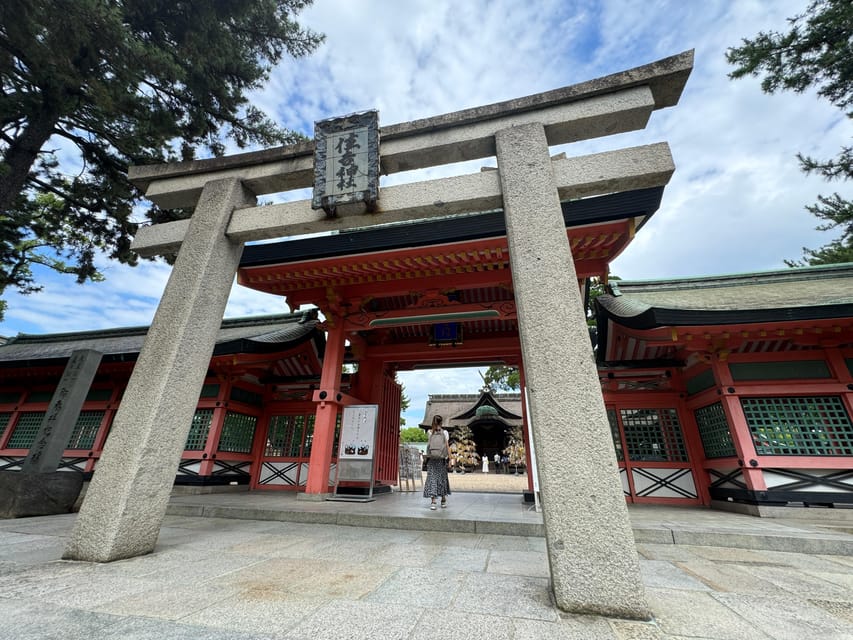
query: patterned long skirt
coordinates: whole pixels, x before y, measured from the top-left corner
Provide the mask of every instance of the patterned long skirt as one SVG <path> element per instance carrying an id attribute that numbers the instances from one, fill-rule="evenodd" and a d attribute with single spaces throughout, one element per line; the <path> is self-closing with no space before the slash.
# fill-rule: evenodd
<path id="1" fill-rule="evenodd" d="M 423 497 L 428 498 L 442 497 L 451 494 L 446 465 L 446 461 L 438 458 L 429 458 L 427 461 L 427 478 L 424 486 Z"/>

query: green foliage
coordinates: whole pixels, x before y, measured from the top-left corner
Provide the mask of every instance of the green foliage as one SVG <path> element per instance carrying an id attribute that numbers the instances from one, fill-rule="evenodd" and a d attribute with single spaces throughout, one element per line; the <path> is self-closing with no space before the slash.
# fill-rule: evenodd
<path id="1" fill-rule="evenodd" d="M 729 49 L 726 54 L 728 62 L 736 66 L 730 78 L 762 75 L 761 87 L 767 94 L 782 90 L 801 92 L 815 86 L 819 95 L 844 111 L 848 118 L 853 118 L 853 4 L 848 0 L 813 0 L 802 14 L 789 19 L 791 29 L 787 33 L 761 32 L 752 40 L 744 39 L 742 46 Z M 817 250 L 804 248 L 804 261 L 785 261 L 791 266 L 828 264 L 839 262 L 853 262 L 853 204 L 835 193 L 830 197 L 819 196 L 819 202 L 806 208 L 823 222 L 816 229 L 842 231 L 838 239 Z M 802 170 L 807 173 L 815 172 L 829 180 L 849 180 L 853 175 L 853 145 L 842 146 L 835 159 L 821 160 L 798 154 Z"/>
<path id="2" fill-rule="evenodd" d="M 410 428 L 401 429 L 400 434 L 400 441 L 405 443 L 420 442 L 428 442 L 428 435 L 426 431 L 417 427 L 408 427 Z"/>
<path id="3" fill-rule="evenodd" d="M 409 397 L 405 393 L 405 385 L 399 381 L 395 372 L 395 380 L 400 386 L 401 391 L 400 406 L 400 410 L 401 414 L 400 419 L 400 424 L 401 426 L 406 424 L 406 419 L 402 415 L 410 406 L 411 401 Z"/>
<path id="4" fill-rule="evenodd" d="M 98 251 L 126 264 L 136 264 L 129 245 L 138 225 L 133 219 L 134 208 L 141 204 L 141 195 L 126 179 L 128 165 L 193 159 L 197 147 L 222 155 L 226 136 L 239 147 L 292 143 L 301 137 L 278 127 L 246 99 L 248 93 L 263 86 L 271 70 L 286 53 L 297 58 L 312 51 L 323 38 L 300 27 L 293 17 L 311 2 L 304 0 L 218 0 L 214 2 L 191 2 L 184 0 L 4 0 L 0 7 L 0 294 L 12 285 L 26 294 L 41 289 L 29 265 L 37 264 L 76 276 L 78 282 L 100 278 L 93 261 Z M 153 208 L 145 213 L 150 221 L 163 221 L 187 215 L 185 211 L 164 212 Z"/>
<path id="5" fill-rule="evenodd" d="M 483 376 L 484 384 L 490 388 L 506 391 L 516 390 L 520 389 L 520 376 L 518 368 L 502 365 L 492 365 L 487 370 Z"/>
<path id="6" fill-rule="evenodd" d="M 607 293 L 607 285 L 603 282 L 601 278 L 595 277 L 589 278 L 589 291 L 586 311 L 587 323 L 589 327 L 596 327 L 595 306 L 595 300 L 601 295 Z M 617 281 L 621 279 L 620 277 L 610 274 L 607 281 Z"/>

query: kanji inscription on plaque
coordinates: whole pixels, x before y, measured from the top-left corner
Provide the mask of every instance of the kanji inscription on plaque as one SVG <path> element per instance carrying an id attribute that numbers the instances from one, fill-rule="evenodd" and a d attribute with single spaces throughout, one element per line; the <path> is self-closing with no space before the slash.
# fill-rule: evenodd
<path id="1" fill-rule="evenodd" d="M 330 215 L 335 215 L 340 205 L 363 203 L 366 210 L 373 211 L 378 198 L 379 166 L 378 111 L 366 111 L 342 117 L 315 122 L 314 188 L 312 207 L 316 209 L 322 208 Z"/>

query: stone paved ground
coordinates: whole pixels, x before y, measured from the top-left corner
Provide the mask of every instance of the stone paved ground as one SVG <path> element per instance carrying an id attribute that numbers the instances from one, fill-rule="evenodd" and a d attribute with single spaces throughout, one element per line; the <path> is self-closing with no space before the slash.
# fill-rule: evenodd
<path id="1" fill-rule="evenodd" d="M 544 539 L 537 537 L 415 531 L 298 523 L 167 516 L 154 554 L 106 564 L 60 561 L 75 515 L 0 521 L 0 639 L 205 640 L 474 640 L 687 640 L 850 640 L 853 636 L 853 556 L 820 555 L 676 544 L 639 544 L 641 571 L 655 620 L 649 623 L 565 614 L 556 609 L 551 598 Z"/>

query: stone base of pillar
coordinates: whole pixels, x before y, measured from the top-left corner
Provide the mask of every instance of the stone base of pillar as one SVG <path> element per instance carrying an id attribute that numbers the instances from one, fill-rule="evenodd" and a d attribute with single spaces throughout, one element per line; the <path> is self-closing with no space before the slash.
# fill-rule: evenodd
<path id="1" fill-rule="evenodd" d="M 76 472 L 59 471 L 44 473 L 31 473 L 15 471 L 0 472 L 0 519 L 5 519 L 60 514 L 72 512 L 83 485 L 83 475 Z"/>

